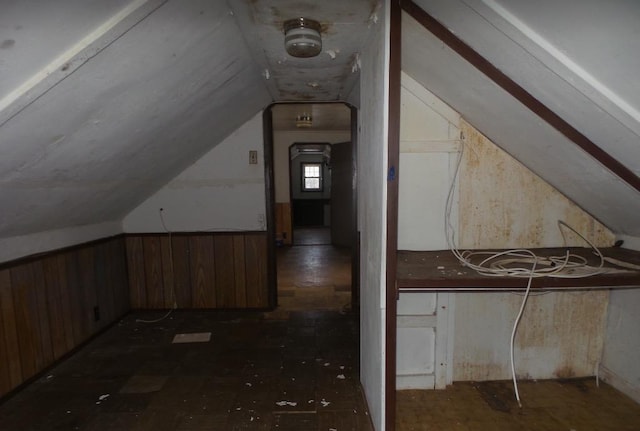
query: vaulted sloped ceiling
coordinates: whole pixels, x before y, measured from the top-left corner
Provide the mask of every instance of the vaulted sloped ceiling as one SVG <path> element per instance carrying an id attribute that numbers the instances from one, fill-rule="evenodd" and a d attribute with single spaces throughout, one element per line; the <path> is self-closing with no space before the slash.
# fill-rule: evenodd
<path id="1" fill-rule="evenodd" d="M 43 2 L 33 0 L 4 2 L 0 15 L 0 238 L 64 227 L 118 220 L 138 203 L 267 105 L 271 99 L 234 18 L 224 1 L 197 0 L 179 1 L 71 0 Z"/>
<path id="2" fill-rule="evenodd" d="M 403 18 L 403 70 L 459 112 L 487 136 L 617 233 L 638 236 L 640 232 L 640 193 L 632 180 L 640 174 L 640 87 L 636 76 L 640 66 L 640 35 L 637 24 L 640 20 L 640 5 L 632 0 L 599 1 L 593 0 L 539 1 L 513 0 L 416 0 L 415 4 L 549 109 L 610 157 L 610 164 L 598 160 L 516 99 L 406 13 Z M 630 183 L 620 179 L 625 176 L 608 165 L 617 163 L 632 178 Z"/>
<path id="3" fill-rule="evenodd" d="M 358 54 L 376 17 L 379 0 L 328 1 L 300 0 L 68 0 L 7 0 L 0 9 L 0 221 L 0 238 L 70 227 L 120 220 L 134 207 L 273 101 L 331 101 L 347 99 L 359 76 Z M 294 59 L 284 51 L 282 25 L 284 20 L 301 16 L 316 19 L 322 24 L 323 52 L 315 59 Z"/>

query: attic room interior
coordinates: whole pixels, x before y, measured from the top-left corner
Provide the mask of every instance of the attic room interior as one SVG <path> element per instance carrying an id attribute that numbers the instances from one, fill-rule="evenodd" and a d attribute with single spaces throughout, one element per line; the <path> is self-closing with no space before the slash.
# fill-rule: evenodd
<path id="1" fill-rule="evenodd" d="M 265 0 L 4 1 L 0 26 L 0 430 L 251 429 L 331 430 L 528 429 L 636 429 L 640 419 L 640 236 L 640 88 L 637 83 L 640 7 L 631 0 L 540 2 L 521 0 L 359 0 L 355 1 Z M 306 223 L 329 235 L 329 242 L 299 244 Z M 286 51 L 302 33 L 313 52 Z"/>

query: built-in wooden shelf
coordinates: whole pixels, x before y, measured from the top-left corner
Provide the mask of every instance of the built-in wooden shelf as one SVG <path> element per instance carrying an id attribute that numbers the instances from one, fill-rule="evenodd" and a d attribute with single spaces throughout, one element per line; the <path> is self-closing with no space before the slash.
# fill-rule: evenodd
<path id="1" fill-rule="evenodd" d="M 399 250 L 397 256 L 398 261 L 397 274 L 397 287 L 399 291 L 505 291 L 526 289 L 528 279 L 515 277 L 497 277 L 481 275 L 474 270 L 460 263 L 450 250 L 430 251 L 407 251 Z M 640 288 L 640 271 L 624 269 L 606 262 L 605 268 L 615 268 L 616 272 L 594 275 L 583 278 L 556 278 L 552 277 L 534 278 L 531 289 L 542 290 L 556 289 L 569 290 L 625 288 Z M 604 248 L 600 250 L 604 256 L 640 266 L 640 252 L 619 248 Z M 598 266 L 600 261 L 590 248 L 568 248 L 571 253 L 585 257 L 590 266 Z M 543 248 L 533 250 L 538 256 L 563 256 L 566 252 L 567 248 Z M 475 264 L 481 259 L 474 259 Z M 502 250 L 490 250 L 496 252 Z"/>

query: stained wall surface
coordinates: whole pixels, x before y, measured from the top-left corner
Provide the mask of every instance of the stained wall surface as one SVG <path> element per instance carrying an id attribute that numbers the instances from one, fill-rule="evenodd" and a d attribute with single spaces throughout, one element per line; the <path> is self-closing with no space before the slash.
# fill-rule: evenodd
<path id="1" fill-rule="evenodd" d="M 399 225 L 399 248 L 410 250 L 436 250 L 449 248 L 444 232 L 446 199 L 452 183 L 457 185 L 448 219 L 454 228 L 457 246 L 465 249 L 564 246 L 564 241 L 556 221 L 563 220 L 598 246 L 612 246 L 615 237 L 608 229 L 482 135 L 454 111 L 408 75 L 403 75 L 403 83 Z M 602 353 L 609 293 L 603 291 L 583 293 L 551 293 L 530 298 L 516 337 L 517 372 L 521 377 L 546 378 L 594 375 Z M 453 313 L 453 324 L 438 331 L 448 330 L 450 334 L 431 347 L 421 342 L 424 348 L 417 357 L 414 350 L 398 345 L 399 363 L 407 363 L 409 352 L 417 359 L 437 356 L 440 349 L 447 349 L 440 355 L 451 358 L 450 371 L 452 380 L 485 380 L 509 378 L 509 340 L 513 323 L 522 300 L 521 295 L 492 293 L 460 294 L 450 297 L 449 313 Z M 417 295 L 431 295 L 434 304 L 437 294 L 411 294 L 412 301 L 399 301 L 399 315 L 416 313 L 403 306 L 421 301 Z M 413 328 L 411 339 L 399 338 L 412 347 L 434 329 L 425 328 L 421 339 Z M 582 239 L 565 229 L 567 245 L 588 246 Z M 463 150 L 458 178 L 454 178 L 458 155 Z M 399 333 L 410 331 L 399 327 Z"/>
<path id="2" fill-rule="evenodd" d="M 564 242 L 557 225 L 557 220 L 565 221 L 597 246 L 611 246 L 614 240 L 614 234 L 463 121 L 461 127 L 465 143 L 459 182 L 459 247 L 465 248 L 562 247 Z M 536 379 L 573 377 L 594 375 L 602 353 L 609 291 L 586 292 L 556 292 L 530 298 L 516 337 L 516 372 L 519 376 Z M 454 347 L 454 380 L 488 380 L 509 378 L 509 341 L 511 329 L 522 300 L 521 295 L 497 293 L 475 293 L 471 294 L 456 294 L 455 342 Z M 588 246 L 575 235 L 567 234 L 567 246 Z"/>

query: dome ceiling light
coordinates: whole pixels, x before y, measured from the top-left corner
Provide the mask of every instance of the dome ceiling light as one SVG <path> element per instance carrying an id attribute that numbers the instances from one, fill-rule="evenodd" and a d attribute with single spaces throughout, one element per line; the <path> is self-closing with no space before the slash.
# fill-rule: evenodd
<path id="1" fill-rule="evenodd" d="M 316 56 L 322 51 L 321 27 L 319 22 L 302 17 L 285 21 L 283 26 L 285 35 L 284 41 L 286 50 L 288 54 L 294 57 L 307 58 Z"/>
<path id="2" fill-rule="evenodd" d="M 313 122 L 312 117 L 311 115 L 307 113 L 303 113 L 303 114 L 297 116 L 296 119 L 296 127 L 301 128 L 308 128 L 312 127 Z"/>

